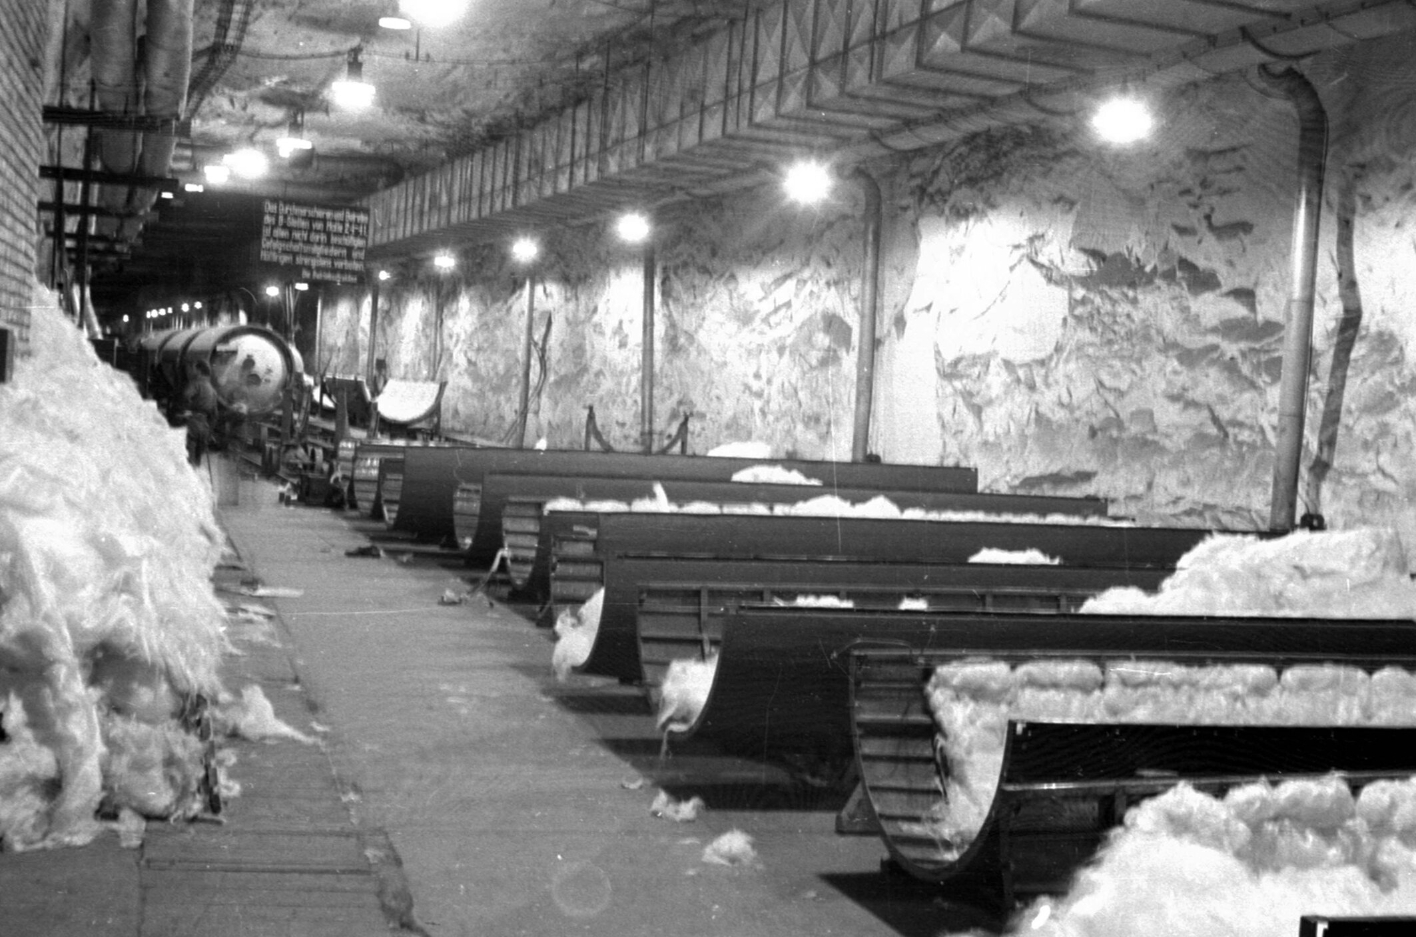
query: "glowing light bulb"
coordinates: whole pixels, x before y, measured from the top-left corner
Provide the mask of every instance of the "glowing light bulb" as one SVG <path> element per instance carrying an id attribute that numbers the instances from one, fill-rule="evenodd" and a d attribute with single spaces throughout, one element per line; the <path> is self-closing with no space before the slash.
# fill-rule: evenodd
<path id="1" fill-rule="evenodd" d="M 251 148 L 245 148 L 223 156 L 222 162 L 237 176 L 248 179 L 255 179 L 264 176 L 268 170 L 269 162 L 265 154 L 258 150 Z"/>
<path id="2" fill-rule="evenodd" d="M 339 107 L 349 110 L 360 110 L 365 109 L 372 105 L 375 97 L 376 91 L 373 85 L 365 82 L 346 79 L 340 79 L 331 83 L 331 92 L 334 103 Z"/>
<path id="3" fill-rule="evenodd" d="M 789 198 L 798 203 L 809 205 L 821 202 L 829 194 L 832 184 L 831 174 L 824 164 L 813 161 L 803 161 L 792 165 L 788 170 L 784 183 L 785 189 Z"/>
<path id="4" fill-rule="evenodd" d="M 410 19 L 422 26 L 434 28 L 449 25 L 465 13 L 467 6 L 467 0 L 401 0 L 399 10 L 401 15 Z"/>
<path id="5" fill-rule="evenodd" d="M 631 212 L 620 217 L 617 223 L 616 228 L 619 237 L 629 243 L 640 243 L 648 238 L 650 231 L 650 225 L 646 216 L 637 212 Z"/>
<path id="6" fill-rule="evenodd" d="M 1135 142 L 1148 136 L 1154 125 L 1154 119 L 1145 103 L 1135 97 L 1118 97 L 1105 102 L 1092 117 L 1092 126 L 1103 139 L 1111 143 L 1126 144 Z"/>

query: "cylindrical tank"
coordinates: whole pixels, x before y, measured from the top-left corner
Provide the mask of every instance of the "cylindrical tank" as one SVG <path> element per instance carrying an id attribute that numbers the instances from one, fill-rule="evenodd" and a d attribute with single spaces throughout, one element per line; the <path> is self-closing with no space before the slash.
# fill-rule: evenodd
<path id="1" fill-rule="evenodd" d="M 277 334 L 260 326 L 246 325 L 227 325 L 156 332 L 144 337 L 141 343 L 147 362 L 150 387 L 157 376 L 174 392 L 184 385 L 188 366 L 199 359 L 208 364 L 220 402 L 232 410 L 249 415 L 268 413 L 280 407 L 286 390 L 303 367 L 293 348 Z"/>

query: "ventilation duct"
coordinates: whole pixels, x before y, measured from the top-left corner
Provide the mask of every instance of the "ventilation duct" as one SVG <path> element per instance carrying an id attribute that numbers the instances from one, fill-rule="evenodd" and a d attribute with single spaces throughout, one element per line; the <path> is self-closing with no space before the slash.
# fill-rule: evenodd
<path id="1" fill-rule="evenodd" d="M 172 128 L 162 133 L 107 130 L 98 132 L 98 157 L 103 171 L 159 177 L 168 173 L 175 141 L 175 129 L 185 104 L 192 49 L 192 0 L 147 0 L 142 28 L 142 69 L 139 75 L 139 25 L 137 0 L 111 0 L 94 4 L 90 29 L 92 70 L 98 109 L 108 114 L 128 116 L 141 115 L 171 122 Z M 107 185 L 100 188 L 99 203 L 105 208 L 134 216 L 149 210 L 157 198 L 157 189 Z M 122 222 L 121 235 L 127 239 L 136 235 L 140 222 L 133 218 Z M 118 228 L 117 221 L 107 220 L 100 223 L 99 232 L 112 235 Z"/>
<path id="2" fill-rule="evenodd" d="M 144 87 L 143 104 L 146 115 L 170 122 L 170 129 L 165 132 L 143 134 L 138 160 L 139 174 L 150 177 L 162 177 L 168 173 L 176 140 L 176 126 L 184 109 L 191 70 L 193 0 L 147 0 L 147 29 L 143 70 Z M 136 216 L 146 213 L 158 198 L 158 191 L 154 186 L 133 190 L 128 203 L 128 211 Z M 122 237 L 135 238 L 141 223 L 134 218 L 124 222 Z"/>
<path id="3" fill-rule="evenodd" d="M 138 100 L 134 27 L 136 14 L 136 0 L 111 0 L 93 5 L 90 24 L 91 66 L 96 106 L 106 114 L 129 115 L 136 113 Z M 100 130 L 96 135 L 98 158 L 104 171 L 128 175 L 135 171 L 137 163 L 137 138 L 133 132 L 120 130 Z M 123 210 L 127 200 L 127 189 L 120 186 L 104 185 L 98 189 L 97 200 L 101 207 L 117 213 Z M 97 226 L 99 234 L 112 235 L 118 224 L 110 219 L 100 219 Z"/>

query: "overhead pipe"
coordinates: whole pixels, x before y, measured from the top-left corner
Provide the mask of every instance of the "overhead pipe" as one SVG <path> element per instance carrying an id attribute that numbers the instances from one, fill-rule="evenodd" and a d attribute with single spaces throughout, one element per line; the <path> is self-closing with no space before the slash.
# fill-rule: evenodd
<path id="1" fill-rule="evenodd" d="M 138 158 L 139 174 L 151 178 L 164 177 L 170 169 L 176 140 L 176 126 L 185 107 L 188 83 L 191 73 L 191 56 L 193 44 L 193 0 L 147 0 L 145 52 L 143 66 L 144 89 L 143 103 L 146 116 L 171 121 L 168 131 L 144 133 Z M 149 211 L 159 196 L 155 186 L 133 189 L 128 202 L 129 213 L 139 216 Z M 124 222 L 122 233 L 126 237 L 136 237 L 142 223 L 136 217 Z"/>
<path id="2" fill-rule="evenodd" d="M 863 462 L 867 458 L 872 408 L 877 326 L 882 213 L 882 198 L 878 183 L 869 173 L 856 166 L 850 174 L 860 185 L 865 198 L 863 213 L 864 257 L 863 261 L 852 452 L 852 462 Z"/>
<path id="3" fill-rule="evenodd" d="M 1280 384 L 1276 452 L 1269 528 L 1276 531 L 1291 531 L 1294 525 L 1311 354 L 1315 279 L 1319 224 L 1326 157 L 1328 124 L 1325 110 L 1313 85 L 1292 66 L 1275 71 L 1266 65 L 1258 67 L 1261 80 L 1291 101 L 1299 117 L 1298 180 L 1293 226 L 1289 293 Z"/>
<path id="4" fill-rule="evenodd" d="M 91 43 L 90 64 L 96 107 L 106 114 L 122 115 L 135 113 L 138 101 L 135 36 L 136 0 L 112 0 L 92 5 L 89 30 Z M 132 174 L 137 166 L 137 134 L 127 130 L 101 130 L 96 133 L 99 160 L 103 169 L 111 173 Z M 98 193 L 98 202 L 104 208 L 120 213 L 126 205 L 127 191 L 125 187 L 104 185 Z M 101 218 L 97 222 L 99 233 L 109 235 L 117 230 L 117 221 Z"/>
<path id="5" fill-rule="evenodd" d="M 142 112 L 145 116 L 170 119 L 173 125 L 167 132 L 139 134 L 125 129 L 99 132 L 99 158 L 104 171 L 160 177 L 169 172 L 176 136 L 176 124 L 185 105 L 192 47 L 192 0 L 147 0 L 145 7 L 142 72 L 138 71 L 138 0 L 112 0 L 93 5 L 90 29 L 92 69 L 98 108 L 108 114 L 133 115 Z M 159 196 L 155 188 L 132 189 L 123 186 L 105 186 L 99 198 L 103 207 L 135 216 L 147 212 Z M 121 222 L 100 219 L 100 230 L 107 235 L 119 230 L 124 238 L 135 237 L 142 223 L 136 217 Z"/>

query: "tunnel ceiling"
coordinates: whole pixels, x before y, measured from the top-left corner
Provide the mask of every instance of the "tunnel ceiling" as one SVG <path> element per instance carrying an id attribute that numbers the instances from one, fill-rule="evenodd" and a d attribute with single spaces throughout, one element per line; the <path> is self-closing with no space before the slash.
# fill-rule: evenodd
<path id="1" fill-rule="evenodd" d="M 264 198 L 371 208 L 371 257 L 387 260 L 420 256 L 449 243 L 482 241 L 531 226 L 581 222 L 625 205 L 690 199 L 755 183 L 794 154 L 810 152 L 845 163 L 930 146 L 991 126 L 1049 121 L 1078 110 L 1101 90 L 1129 82 L 1163 89 L 1266 63 L 1298 65 L 1320 51 L 1416 28 L 1416 7 L 1405 0 L 868 0 L 476 0 L 450 25 L 419 24 L 409 0 L 401 12 L 415 23 L 404 32 L 380 28 L 379 17 L 400 11 L 393 0 L 194 0 L 190 78 L 167 177 L 179 182 L 177 199 L 159 201 L 129 243 L 90 244 L 95 298 L 129 296 L 175 275 L 210 286 L 241 279 L 251 258 L 241 245 Z M 92 110 L 89 54 L 100 39 L 84 2 L 70 2 L 62 42 L 51 50 L 48 128 L 55 152 L 73 153 L 87 131 L 55 120 L 59 109 Z M 189 195 L 179 184 L 200 180 L 201 167 L 242 145 L 270 152 L 273 170 L 265 179 Z M 376 94 L 372 107 L 355 113 L 334 104 L 330 86 L 347 74 L 353 50 Z M 273 155 L 296 118 L 315 149 L 307 165 L 292 165 Z"/>

